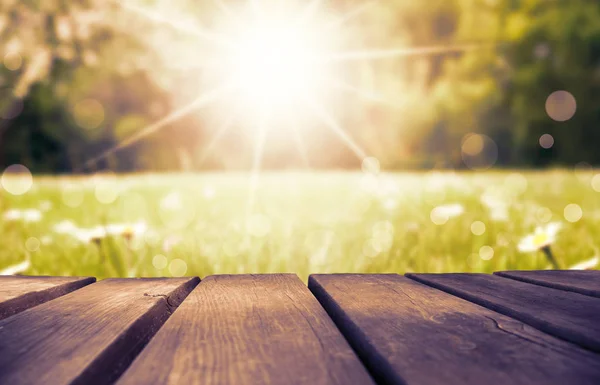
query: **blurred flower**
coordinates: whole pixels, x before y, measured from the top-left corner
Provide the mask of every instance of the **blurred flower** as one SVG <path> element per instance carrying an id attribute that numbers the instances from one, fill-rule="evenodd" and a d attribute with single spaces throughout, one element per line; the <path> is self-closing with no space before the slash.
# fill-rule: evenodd
<path id="1" fill-rule="evenodd" d="M 461 215 L 464 211 L 464 207 L 459 204 L 448 204 L 444 205 L 438 206 L 433 209 L 430 214 L 430 218 L 433 223 L 437 225 L 442 225 L 446 223 L 450 218 L 455 217 Z"/>
<path id="2" fill-rule="evenodd" d="M 40 238 L 40 241 L 42 245 L 48 245 L 52 243 L 53 242 L 53 238 L 49 235 L 45 235 Z"/>
<path id="3" fill-rule="evenodd" d="M 13 221 L 18 220 L 22 218 L 22 211 L 15 209 L 10 209 L 5 212 L 3 218 L 7 221 Z"/>
<path id="4" fill-rule="evenodd" d="M 1 270 L 0 271 L 0 276 L 11 275 L 15 275 L 23 272 L 27 270 L 31 267 L 31 262 L 28 260 L 26 260 L 22 262 L 11 266 L 9 266 Z"/>
<path id="5" fill-rule="evenodd" d="M 553 222 L 543 227 L 537 227 L 534 233 L 529 235 L 522 239 L 518 246 L 519 251 L 526 252 L 543 251 L 548 260 L 556 270 L 560 268 L 560 267 L 551 250 L 551 244 L 555 242 L 556 238 L 556 235 L 562 226 L 562 224 L 558 222 Z"/>
<path id="6" fill-rule="evenodd" d="M 78 228 L 73 231 L 72 234 L 75 238 L 84 243 L 98 243 L 107 236 L 106 230 L 102 226 L 98 226 L 90 229 L 82 229 Z"/>
<path id="7" fill-rule="evenodd" d="M 24 210 L 12 209 L 4 212 L 4 220 L 9 221 L 22 220 L 26 222 L 39 222 L 42 217 L 42 212 L 36 209 L 28 209 Z"/>
<path id="8" fill-rule="evenodd" d="M 121 236 L 128 240 L 134 238 L 139 237 L 146 233 L 148 229 L 146 222 L 142 221 L 132 224 L 111 224 L 106 227 L 106 231 L 107 235 L 114 236 Z"/>
<path id="9" fill-rule="evenodd" d="M 41 220 L 42 216 L 42 212 L 36 209 L 28 209 L 24 211 L 23 212 L 23 220 L 26 222 L 38 222 Z"/>
<path id="10" fill-rule="evenodd" d="M 461 204 L 455 203 L 456 204 L 452 204 L 442 205 L 435 208 L 438 214 L 450 218 L 456 217 L 462 215 L 465 211 L 463 206 Z"/>
<path id="11" fill-rule="evenodd" d="M 562 224 L 558 222 L 551 222 L 547 226 L 541 227 L 541 226 L 536 228 L 534 233 L 526 236 L 521 241 L 518 246 L 519 251 L 524 252 L 532 252 L 537 251 L 549 246 L 556 241 L 556 235 L 561 228 Z"/>
<path id="12" fill-rule="evenodd" d="M 570 270 L 591 270 L 595 269 L 598 265 L 600 261 L 600 259 L 598 256 L 594 256 L 593 258 L 586 260 L 569 267 Z"/>
<path id="13" fill-rule="evenodd" d="M 57 233 L 62 234 L 67 234 L 75 232 L 78 228 L 77 227 L 72 221 L 68 220 L 64 220 L 60 222 L 53 226 L 53 230 Z"/>

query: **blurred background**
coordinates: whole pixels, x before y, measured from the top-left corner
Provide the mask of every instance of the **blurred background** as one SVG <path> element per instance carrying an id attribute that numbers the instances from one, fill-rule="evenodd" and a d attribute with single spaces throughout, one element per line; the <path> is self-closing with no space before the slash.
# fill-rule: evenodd
<path id="1" fill-rule="evenodd" d="M 577 166 L 585 168 L 600 162 L 600 2 L 593 0 L 395 0 L 366 2 L 362 0 L 332 0 L 320 2 L 321 12 L 333 18 L 354 13 L 331 34 L 343 35 L 341 46 L 348 49 L 415 49 L 411 52 L 380 58 L 356 58 L 343 65 L 355 92 L 339 92 L 333 111 L 341 127 L 370 155 L 378 159 L 384 169 L 460 168 Z M 148 136 L 86 167 L 86 162 L 118 145 L 149 125 L 177 111 L 206 90 L 207 69 L 202 66 L 215 48 L 200 43 L 186 28 L 216 29 L 229 10 L 244 6 L 244 1 L 24 0 L 0 0 L 0 167 L 21 163 L 35 173 L 63 173 L 109 169 L 115 171 L 168 170 L 245 170 L 252 166 L 254 133 L 238 121 L 207 153 L 207 146 L 224 116 L 199 110 L 187 113 Z M 336 135 L 327 129 L 302 130 L 303 151 L 298 151 L 296 137 L 277 127 L 266 141 L 262 168 L 357 168 L 362 163 Z"/>
<path id="2" fill-rule="evenodd" d="M 0 0 L 0 239 L 0 274 L 91 275 L 98 277 L 173 276 L 236 273 L 294 272 L 306 279 L 311 272 L 488 272 L 511 269 L 596 269 L 600 264 L 600 172 L 595 168 L 600 162 L 600 4 L 597 0 L 387 0 Z"/>

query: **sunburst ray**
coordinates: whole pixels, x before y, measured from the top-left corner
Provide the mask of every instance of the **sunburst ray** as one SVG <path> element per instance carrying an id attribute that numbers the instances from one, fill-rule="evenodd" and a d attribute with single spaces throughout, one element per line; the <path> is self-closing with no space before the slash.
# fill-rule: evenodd
<path id="1" fill-rule="evenodd" d="M 269 115 L 266 110 L 261 111 L 261 112 L 257 127 L 257 133 L 254 145 L 253 160 L 250 178 L 249 188 L 249 192 L 246 210 L 246 219 L 248 219 L 254 210 L 257 189 L 259 185 L 262 162 L 262 158 L 264 153 L 264 146 L 268 129 L 268 121 Z"/>
<path id="2" fill-rule="evenodd" d="M 136 143 L 142 139 L 158 131 L 168 125 L 180 119 L 197 109 L 199 109 L 208 105 L 215 101 L 229 89 L 228 85 L 219 88 L 197 98 L 189 104 L 175 111 L 158 121 L 143 128 L 136 133 L 125 139 L 110 149 L 84 163 L 84 167 L 88 167 L 102 160 L 118 151 L 130 146 Z"/>
<path id="3" fill-rule="evenodd" d="M 334 88 L 351 93 L 363 99 L 380 104 L 391 107 L 397 107 L 394 103 L 387 99 L 379 93 L 359 88 L 343 81 L 337 80 L 329 79 L 328 83 Z"/>
<path id="4" fill-rule="evenodd" d="M 442 45 L 438 46 L 418 47 L 387 49 L 373 49 L 354 51 L 349 51 L 332 53 L 324 56 L 323 60 L 327 62 L 333 62 L 359 60 L 363 60 L 386 59 L 402 57 L 425 56 L 439 54 L 466 52 L 491 47 L 489 44 L 467 44 L 463 45 L 456 45 L 452 46 Z"/>
<path id="5" fill-rule="evenodd" d="M 310 162 L 304 142 L 296 125 L 292 125 L 291 128 L 294 141 L 297 149 L 303 162 L 305 167 L 307 168 L 311 168 Z"/>
<path id="6" fill-rule="evenodd" d="M 225 120 L 220 126 L 211 139 L 209 143 L 205 148 L 198 162 L 198 167 L 201 167 L 206 160 L 211 154 L 215 147 L 226 132 L 230 129 L 237 118 L 237 111 L 236 113 L 229 115 Z"/>
<path id="7" fill-rule="evenodd" d="M 360 4 L 346 13 L 341 16 L 337 19 L 327 24 L 326 29 L 333 29 L 341 27 L 349 21 L 359 16 L 371 8 L 374 4 L 378 3 L 378 0 L 371 0 Z"/>
<path id="8" fill-rule="evenodd" d="M 354 140 L 336 121 L 328 112 L 310 100 L 305 98 L 305 103 L 312 112 L 330 129 L 336 134 L 361 161 L 368 156 L 366 153 Z"/>
<path id="9" fill-rule="evenodd" d="M 180 21 L 174 21 L 138 5 L 131 4 L 130 2 L 124 2 L 114 1 L 115 4 L 124 10 L 157 24 L 159 24 L 167 26 L 173 30 L 198 38 L 204 41 L 212 43 L 218 46 L 230 46 L 233 44 L 222 36 L 204 31 L 196 25 Z"/>

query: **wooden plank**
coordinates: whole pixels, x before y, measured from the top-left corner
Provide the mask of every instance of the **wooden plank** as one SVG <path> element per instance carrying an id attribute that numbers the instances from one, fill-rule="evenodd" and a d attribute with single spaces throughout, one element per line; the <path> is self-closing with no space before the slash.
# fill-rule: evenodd
<path id="1" fill-rule="evenodd" d="M 486 384 L 600 384 L 600 356 L 569 343 L 548 335 L 515 320 L 443 292 L 395 274 L 373 275 L 342 274 L 338 275 L 311 275 L 308 286 L 327 311 L 378 382 L 382 384 L 438 384 L 443 385 Z"/>
<path id="2" fill-rule="evenodd" d="M 373 384 L 366 370 L 323 309 L 296 275 L 287 274 L 265 275 L 212 276 L 204 279 L 152 340 L 119 381 L 118 385 L 141 384 L 200 384 L 205 385 L 220 384 L 287 384 L 291 385 L 306 384 Z"/>
<path id="3" fill-rule="evenodd" d="M 95 278 L 89 277 L 55 277 L 33 276 L 0 276 L 0 320 L 63 295 L 95 282 Z"/>
<path id="4" fill-rule="evenodd" d="M 0 322 L 0 383 L 13 385 L 24 384 L 106 384 L 114 382 L 173 311 L 198 282 L 198 278 L 176 279 L 112 279 L 104 280 L 15 315 Z"/>
<path id="5" fill-rule="evenodd" d="M 544 270 L 540 271 L 512 271 L 496 272 L 495 274 L 500 276 L 538 285 L 569 291 L 600 298 L 600 271 L 590 270 Z"/>
<path id="6" fill-rule="evenodd" d="M 486 307 L 519 320 L 543 331 L 592 350 L 600 352 L 600 299 L 595 298 L 571 292 L 535 285 L 491 275 L 483 274 L 406 274 L 411 278 Z"/>

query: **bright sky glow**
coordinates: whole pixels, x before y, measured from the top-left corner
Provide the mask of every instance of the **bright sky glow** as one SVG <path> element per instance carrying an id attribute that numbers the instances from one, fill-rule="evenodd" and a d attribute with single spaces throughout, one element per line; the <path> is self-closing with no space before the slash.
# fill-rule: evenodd
<path id="1" fill-rule="evenodd" d="M 248 216 L 253 212 L 254 192 L 258 186 L 263 153 L 271 130 L 276 129 L 292 136 L 305 163 L 309 163 L 299 127 L 316 126 L 334 133 L 356 156 L 361 163 L 368 158 L 368 153 L 342 125 L 335 113 L 336 99 L 343 93 L 391 107 L 398 101 L 388 100 L 377 92 L 361 89 L 349 83 L 350 69 L 363 61 L 386 60 L 403 57 L 428 55 L 477 49 L 478 45 L 418 47 L 364 47 L 361 39 L 346 39 L 346 28 L 371 7 L 381 2 L 377 0 L 366 1 L 345 13 L 334 13 L 332 7 L 321 0 L 301 1 L 266 1 L 248 0 L 242 4 L 220 0 L 214 0 L 218 14 L 206 28 L 185 14 L 177 15 L 170 3 L 163 10 L 133 0 L 126 3 L 113 0 L 118 7 L 134 18 L 141 18 L 154 24 L 157 29 L 166 28 L 181 36 L 181 40 L 157 40 L 157 50 L 182 68 L 197 70 L 198 83 L 190 79 L 191 84 L 199 84 L 196 98 L 146 127 L 141 127 L 129 137 L 86 163 L 86 167 L 94 166 L 98 161 L 149 136 L 197 110 L 209 109 L 225 117 L 224 121 L 214 132 L 202 154 L 202 160 L 210 155 L 218 141 L 233 126 L 247 127 L 254 137 L 254 151 L 251 170 Z"/>
<path id="2" fill-rule="evenodd" d="M 254 107 L 258 106 L 272 108 L 279 107 L 298 100 L 297 95 L 315 95 L 320 85 L 320 78 L 324 72 L 324 65 L 319 66 L 318 60 L 319 54 L 316 43 L 311 37 L 309 32 L 297 27 L 286 26 L 282 23 L 271 23 L 266 25 L 255 25 L 245 32 L 229 51 L 227 57 L 227 71 L 233 75 L 234 88 L 242 98 L 240 102 L 246 105 Z"/>

